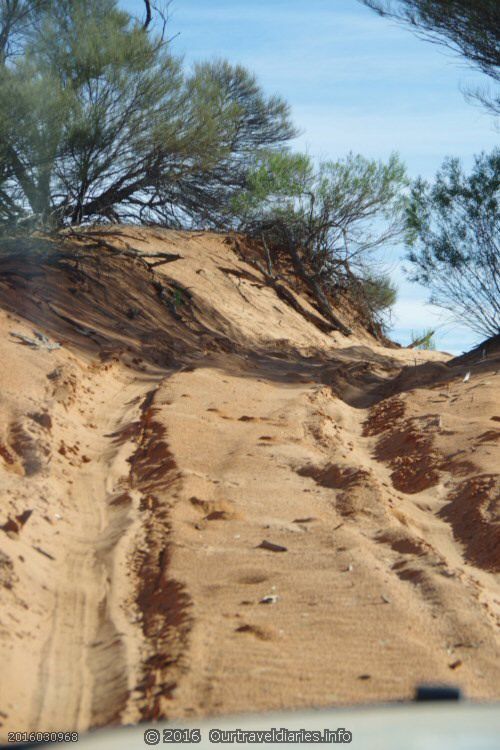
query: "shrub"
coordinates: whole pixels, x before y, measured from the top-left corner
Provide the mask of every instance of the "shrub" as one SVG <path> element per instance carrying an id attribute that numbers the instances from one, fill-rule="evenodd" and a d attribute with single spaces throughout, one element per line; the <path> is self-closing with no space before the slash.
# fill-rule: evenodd
<path id="1" fill-rule="evenodd" d="M 452 312 L 458 322 L 485 336 L 497 335 L 500 330 L 500 248 L 498 241 L 500 234 L 500 149 L 495 149 L 492 153 L 477 156 L 470 175 L 465 175 L 458 159 L 446 159 L 432 186 L 420 179 L 414 184 L 407 214 L 408 273 L 411 279 L 430 289 L 430 302 Z"/>
<path id="2" fill-rule="evenodd" d="M 296 272 L 310 288 L 323 315 L 345 333 L 346 327 L 333 312 L 325 294 L 346 290 L 364 296 L 364 302 L 375 312 L 387 308 L 396 293 L 387 280 L 373 275 L 370 260 L 375 250 L 397 240 L 404 231 L 404 205 L 403 189 L 407 183 L 404 166 L 394 154 L 385 164 L 352 154 L 336 162 L 323 162 L 316 169 L 310 158 L 303 154 L 291 154 L 282 151 L 260 158 L 248 177 L 246 190 L 233 201 L 233 211 L 238 227 L 288 251 Z"/>

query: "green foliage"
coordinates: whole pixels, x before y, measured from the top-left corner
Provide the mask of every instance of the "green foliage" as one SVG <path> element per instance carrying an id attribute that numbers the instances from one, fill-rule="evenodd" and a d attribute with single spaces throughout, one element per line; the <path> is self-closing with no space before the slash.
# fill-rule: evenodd
<path id="1" fill-rule="evenodd" d="M 397 297 L 397 289 L 395 285 L 388 276 L 384 274 L 378 276 L 370 274 L 361 279 L 364 296 L 369 307 L 373 314 L 380 315 L 386 312 L 395 304 Z"/>
<path id="2" fill-rule="evenodd" d="M 361 324 L 374 333 L 381 332 L 385 334 L 390 323 L 392 308 L 397 299 L 397 288 L 388 275 L 368 266 L 361 270 L 361 274 L 351 274 L 349 278 L 344 284 L 344 288 L 356 310 Z"/>
<path id="3" fill-rule="evenodd" d="M 265 235 L 268 241 L 291 251 L 295 261 L 303 263 L 302 275 L 307 267 L 310 277 L 326 291 L 348 290 L 362 297 L 374 316 L 390 307 L 395 298 L 395 290 L 386 277 L 374 274 L 370 269 L 370 258 L 374 250 L 397 240 L 404 230 L 404 189 L 407 184 L 404 166 L 395 154 L 385 163 L 350 154 L 342 160 L 322 162 L 316 169 L 308 156 L 281 151 L 261 156 L 248 176 L 246 189 L 233 200 L 232 207 L 238 228 L 258 236 Z"/>
<path id="4" fill-rule="evenodd" d="M 25 219 L 42 226 L 72 224 L 95 219 L 157 221 L 166 224 L 193 222 L 215 224 L 223 222 L 223 206 L 243 187 L 248 164 L 260 150 L 280 146 L 294 135 L 287 105 L 278 97 L 265 97 L 251 73 L 223 61 L 200 64 L 188 75 L 163 41 L 155 37 L 118 8 L 116 0 L 61 0 L 56 2 L 12 3 L 31 9 L 29 16 L 23 15 L 23 25 L 11 27 L 9 49 L 15 38 L 18 53 L 0 63 L 0 134 L 3 146 L 0 156 L 0 218 Z"/>
<path id="5" fill-rule="evenodd" d="M 465 175 L 457 159 L 446 159 L 433 185 L 418 179 L 412 189 L 411 198 L 407 211 L 407 240 L 410 279 L 430 288 L 432 303 L 452 311 L 456 319 L 479 333 L 489 336 L 497 334 L 500 329 L 500 248 L 498 242 L 500 234 L 500 149 L 495 149 L 490 155 L 482 154 L 476 158 L 471 174 Z"/>
<path id="6" fill-rule="evenodd" d="M 182 306 L 185 302 L 184 296 L 181 290 L 179 289 L 175 289 L 172 294 L 172 300 L 173 304 L 175 307 L 180 306 Z"/>
<path id="7" fill-rule="evenodd" d="M 369 250 L 400 233 L 403 207 L 402 189 L 406 184 L 405 169 L 395 154 L 385 163 L 369 160 L 359 155 L 350 154 L 342 160 L 322 162 L 316 170 L 309 156 L 282 151 L 260 155 L 254 167 L 248 172 L 246 189 L 233 200 L 232 209 L 240 226 L 271 222 L 275 219 L 283 218 L 296 227 L 301 243 L 310 233 L 312 244 L 326 231 L 330 244 L 345 246 L 346 234 L 356 247 L 349 255 Z M 382 232 L 369 228 L 375 218 L 386 220 L 387 224 Z"/>
<path id="8" fill-rule="evenodd" d="M 419 333 L 415 333 L 412 329 L 411 334 L 411 339 L 410 348 L 414 348 L 422 350 L 435 350 L 436 348 L 434 337 L 435 331 L 432 329 L 428 328 Z"/>
<path id="9" fill-rule="evenodd" d="M 317 170 L 308 155 L 278 151 L 273 153 L 263 153 L 248 175 L 246 193 L 239 199 L 251 209 L 261 210 L 263 205 L 273 201 L 275 208 L 289 208 L 294 200 L 309 200 L 313 191 L 317 200 L 321 201 L 322 205 L 335 206 L 339 211 L 356 204 L 357 214 L 369 217 L 381 210 L 387 215 L 391 213 L 394 200 L 400 197 L 400 189 L 405 183 L 405 168 L 394 153 L 386 163 L 367 159 L 360 155 L 348 154 L 343 160 L 322 162 Z"/>
<path id="10" fill-rule="evenodd" d="M 313 165 L 309 157 L 304 154 L 279 151 L 263 154 L 248 172 L 245 190 L 234 196 L 232 203 L 233 212 L 239 222 L 248 222 L 267 211 L 274 212 L 281 212 L 294 211 L 295 202 L 309 192 L 315 180 Z"/>

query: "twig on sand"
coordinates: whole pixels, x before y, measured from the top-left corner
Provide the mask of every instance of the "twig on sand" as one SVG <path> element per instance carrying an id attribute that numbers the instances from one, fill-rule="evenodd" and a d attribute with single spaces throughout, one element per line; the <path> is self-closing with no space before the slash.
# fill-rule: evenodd
<path id="1" fill-rule="evenodd" d="M 56 342 L 51 342 L 47 336 L 39 331 L 33 330 L 35 338 L 31 338 L 23 334 L 15 332 L 10 333 L 11 336 L 20 340 L 25 345 L 38 349 L 46 349 L 50 351 L 61 348 L 60 344 Z"/>

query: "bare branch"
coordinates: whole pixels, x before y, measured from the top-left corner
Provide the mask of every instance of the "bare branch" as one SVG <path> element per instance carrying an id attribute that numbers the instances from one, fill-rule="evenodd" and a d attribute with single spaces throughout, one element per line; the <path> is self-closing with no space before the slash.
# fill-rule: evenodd
<path id="1" fill-rule="evenodd" d="M 144 0 L 145 5 L 146 9 L 146 17 L 144 22 L 143 27 L 146 30 L 149 26 L 152 20 L 152 11 L 151 4 L 150 0 Z"/>

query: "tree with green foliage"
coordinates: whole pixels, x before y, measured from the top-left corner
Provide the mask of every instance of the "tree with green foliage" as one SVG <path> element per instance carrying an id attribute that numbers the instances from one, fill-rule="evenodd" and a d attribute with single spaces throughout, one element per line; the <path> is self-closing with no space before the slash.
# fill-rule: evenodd
<path id="1" fill-rule="evenodd" d="M 497 84 L 500 80 L 500 5 L 498 0 L 360 0 L 381 15 L 398 20 L 408 25 L 424 38 L 445 46 L 460 54 Z M 475 96 L 494 113 L 500 113 L 500 97 L 498 93 L 476 92 Z"/>
<path id="2" fill-rule="evenodd" d="M 342 160 L 323 162 L 316 169 L 308 155 L 283 152 L 268 153 L 265 158 L 260 157 L 248 175 L 246 189 L 234 198 L 232 206 L 239 228 L 272 244 L 285 248 L 290 255 L 295 271 L 311 290 L 323 315 L 344 333 L 348 331 L 333 312 L 326 295 L 348 290 L 360 294 L 367 304 L 377 303 L 379 311 L 389 306 L 395 294 L 387 280 L 375 279 L 370 261 L 375 250 L 397 240 L 403 232 L 404 200 L 402 191 L 407 184 L 404 167 L 395 154 L 385 163 L 366 159 L 359 155 L 350 154 Z"/>
<path id="3" fill-rule="evenodd" d="M 431 292 L 430 302 L 452 312 L 456 320 L 482 335 L 489 336 L 499 334 L 500 327 L 500 150 L 496 149 L 491 153 L 477 156 L 471 174 L 465 175 L 458 159 L 446 159 L 433 185 L 419 179 L 413 187 L 407 214 L 407 235 L 410 279 L 427 287 Z"/>
<path id="4" fill-rule="evenodd" d="M 31 226 L 61 226 L 98 220 L 156 222 L 166 225 L 191 224 L 221 224 L 224 206 L 245 183 L 248 165 L 260 151 L 283 146 L 294 134 L 287 104 L 278 97 L 265 97 L 252 74 L 241 67 L 221 61 L 200 64 L 187 75 L 162 38 L 155 36 L 151 26 L 135 21 L 112 0 L 40 0 L 1 0 L 0 27 L 0 132 L 0 219 Z"/>
<path id="5" fill-rule="evenodd" d="M 390 315 L 392 308 L 397 300 L 397 287 L 391 279 L 389 275 L 382 273 L 376 274 L 373 270 L 369 270 L 359 277 L 359 290 L 358 294 L 361 308 L 365 307 L 374 322 L 384 328 L 386 327 L 387 319 Z"/>
<path id="6" fill-rule="evenodd" d="M 51 0 L 1 0 L 0 5 L 0 59 L 3 63 L 10 57 L 18 53 L 22 49 L 22 45 L 26 40 L 27 36 L 33 31 L 40 12 L 44 6 L 46 7 Z"/>

